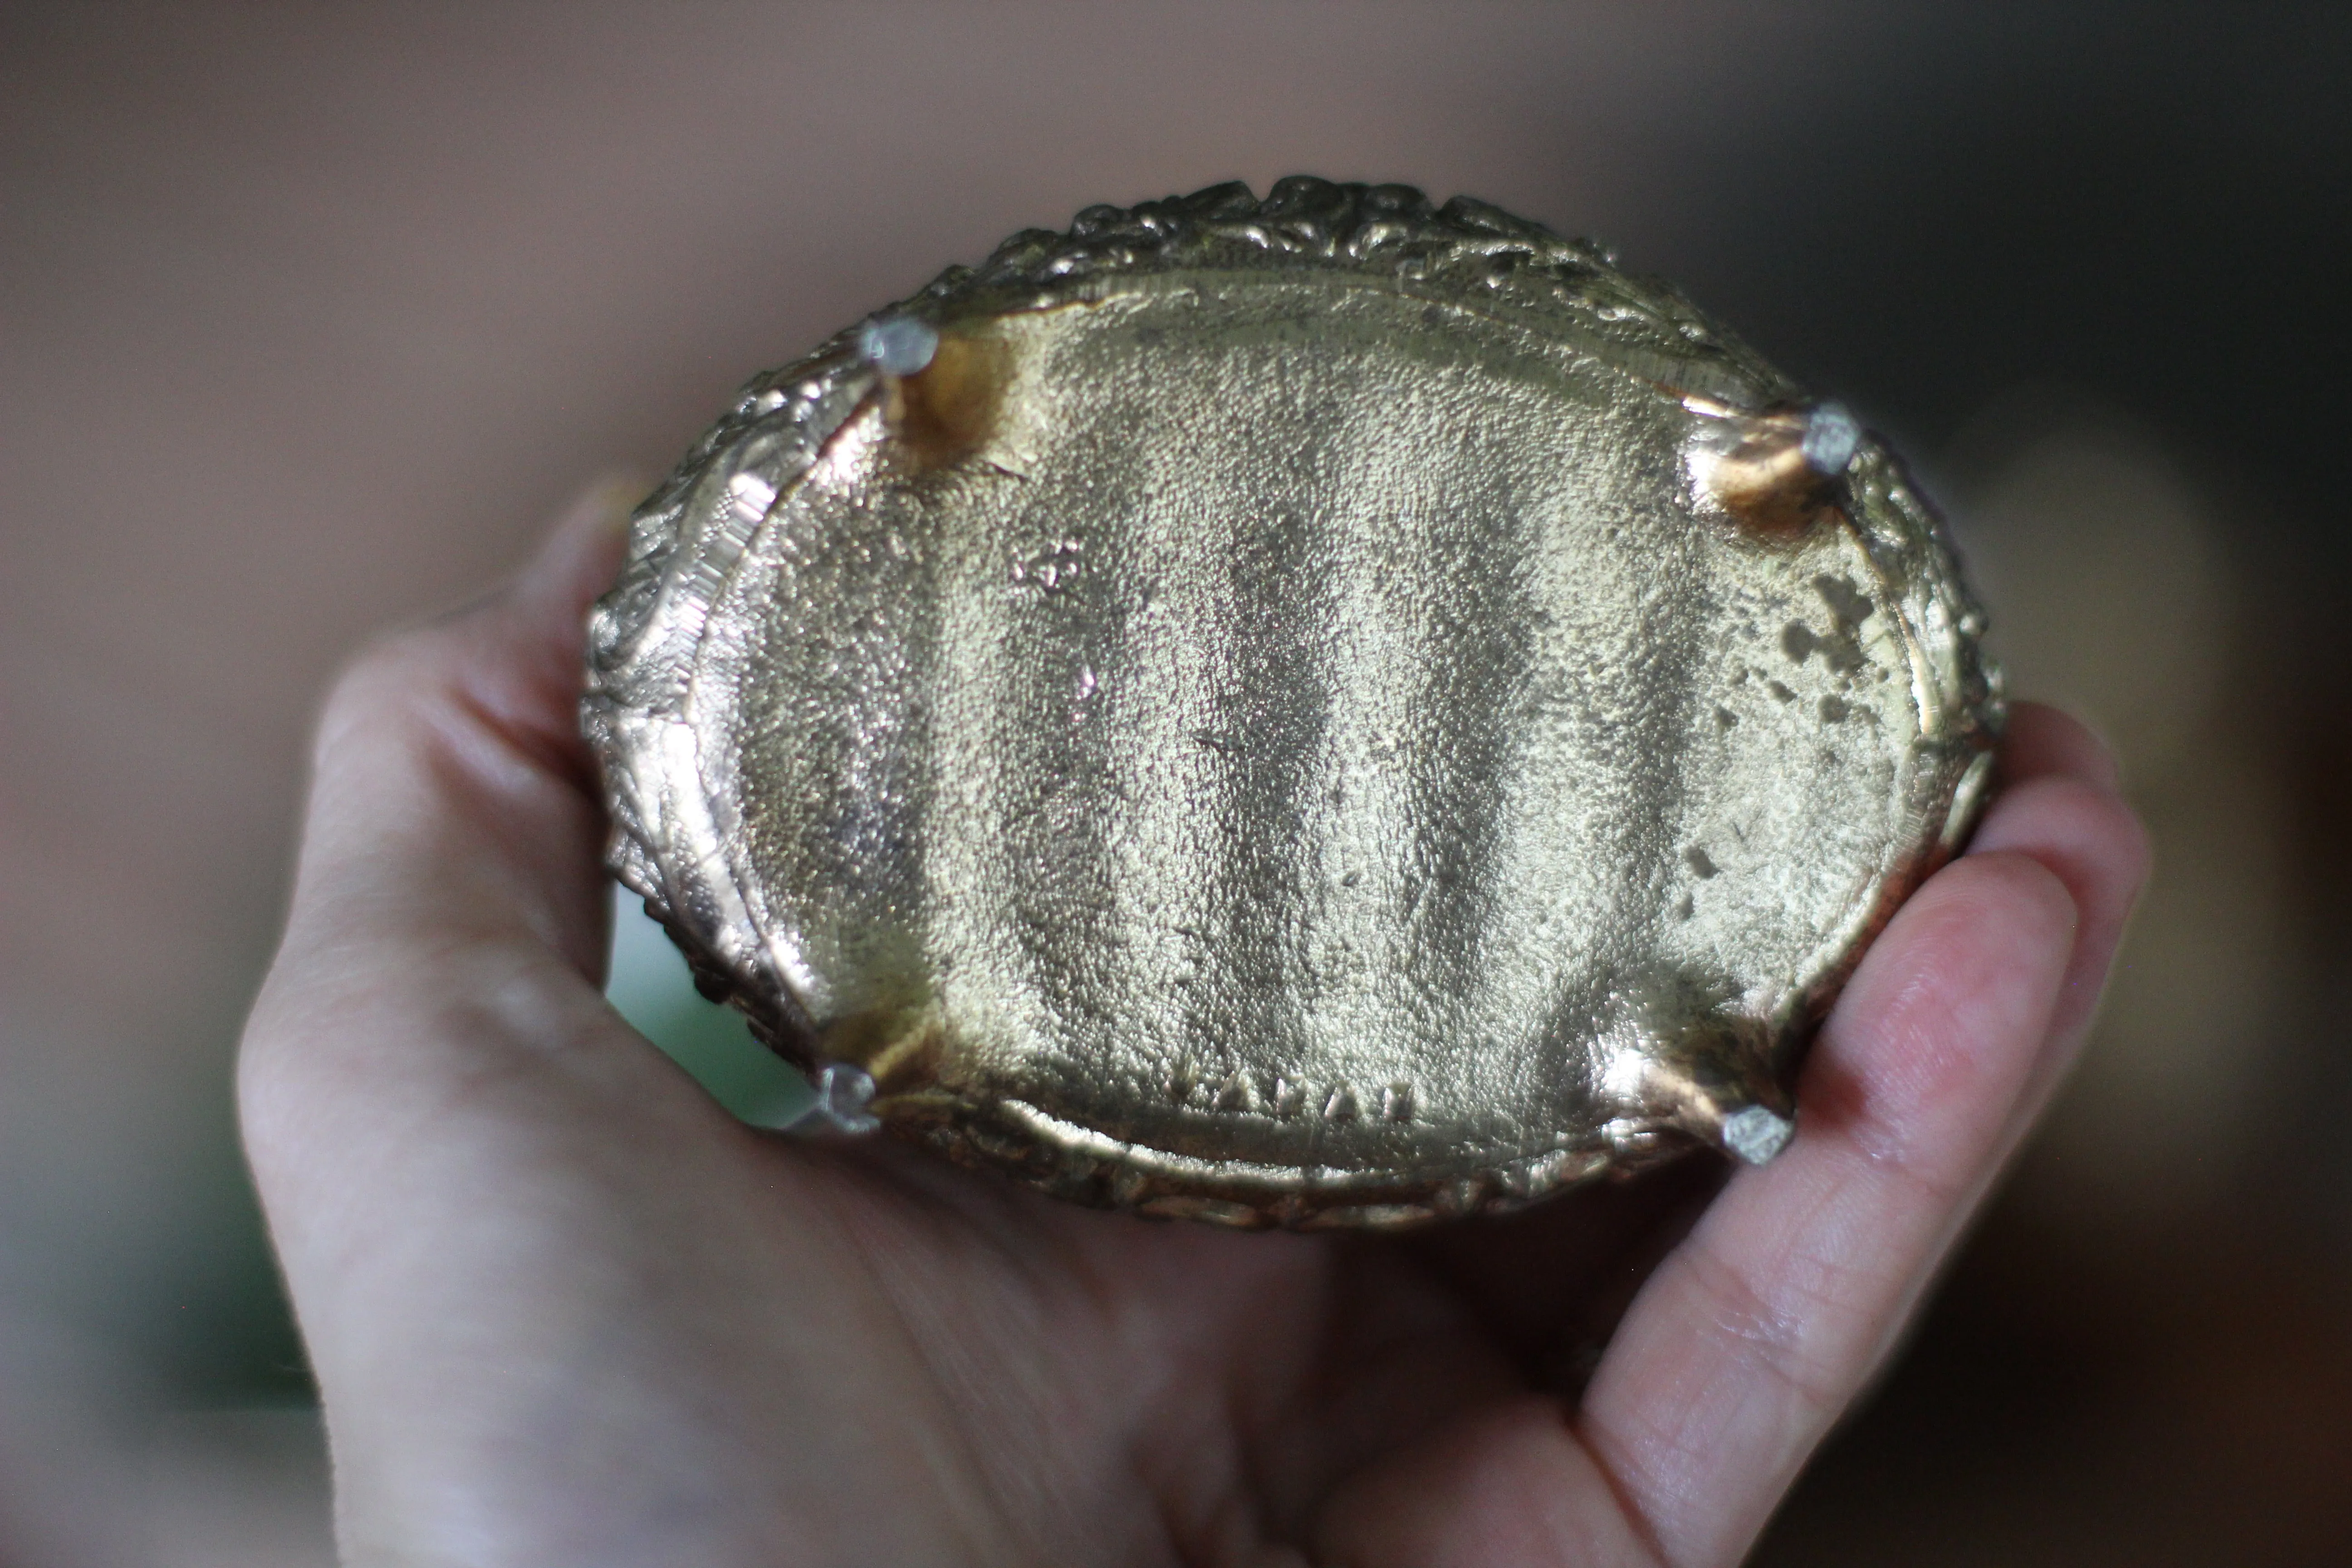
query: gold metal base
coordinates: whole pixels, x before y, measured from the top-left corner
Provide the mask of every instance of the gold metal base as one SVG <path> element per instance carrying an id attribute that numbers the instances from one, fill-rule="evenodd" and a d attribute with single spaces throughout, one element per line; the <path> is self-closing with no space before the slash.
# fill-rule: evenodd
<path id="1" fill-rule="evenodd" d="M 1761 1161 L 1790 1133 L 1790 1075 L 1808 1032 L 1893 907 L 1967 831 L 1988 776 L 2000 702 L 1951 555 L 1892 459 L 1835 405 L 1816 405 L 1665 288 L 1625 277 L 1601 252 L 1467 200 L 1435 209 L 1414 191 L 1287 179 L 1262 201 L 1233 185 L 1024 235 L 784 370 L 761 376 L 640 511 L 624 578 L 594 614 L 585 724 L 611 786 L 614 864 L 719 991 L 856 1116 L 1070 1197 L 1238 1224 L 1383 1225 L 1504 1206 L 1700 1139 Z"/>

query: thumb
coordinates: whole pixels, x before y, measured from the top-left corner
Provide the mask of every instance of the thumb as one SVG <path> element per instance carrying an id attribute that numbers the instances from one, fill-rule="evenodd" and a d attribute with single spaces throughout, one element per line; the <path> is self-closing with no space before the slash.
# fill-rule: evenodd
<path id="1" fill-rule="evenodd" d="M 604 822 L 593 763 L 578 731 L 586 607 L 617 570 L 629 490 L 608 480 L 581 497 L 514 582 L 467 609 L 380 640 L 353 660 L 330 696 L 320 726 L 310 804 L 281 968 L 299 954 L 403 952 L 414 961 L 461 946 L 524 943 L 550 952 L 586 978 L 596 978 L 604 961 L 606 907 L 598 853 Z"/>

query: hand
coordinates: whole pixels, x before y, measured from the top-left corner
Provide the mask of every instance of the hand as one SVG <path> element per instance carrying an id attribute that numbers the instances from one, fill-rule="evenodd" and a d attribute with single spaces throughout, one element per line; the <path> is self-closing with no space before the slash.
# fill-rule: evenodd
<path id="1" fill-rule="evenodd" d="M 1969 852 L 1923 886 L 1872 948 L 1818 1038 L 1800 1087 L 1800 1133 L 1775 1163 L 1728 1174 L 1709 1156 L 1491 1221 L 1391 1239 L 1229 1233 L 1071 1208 L 892 1143 L 807 1142 L 737 1123 L 604 1003 L 603 811 L 575 723 L 584 605 L 614 570 L 618 518 L 586 514 L 563 529 L 518 584 L 475 610 L 386 641 L 356 663 L 328 706 L 288 934 L 247 1030 L 240 1081 L 247 1142 L 326 1406 L 346 1561 L 364 1565 L 1074 1564 L 1732 1564 L 1745 1552 L 1816 1443 L 1871 1378 L 2085 1028 L 2147 854 L 2097 743 L 2054 711 L 2021 705 L 2004 752 L 2005 784 Z"/>

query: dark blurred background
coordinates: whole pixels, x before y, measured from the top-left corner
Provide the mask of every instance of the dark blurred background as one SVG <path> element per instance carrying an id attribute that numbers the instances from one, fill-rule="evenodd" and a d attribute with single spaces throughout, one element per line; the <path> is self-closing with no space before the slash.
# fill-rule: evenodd
<path id="1" fill-rule="evenodd" d="M 358 638 L 480 593 L 587 480 L 665 468 L 740 383 L 1023 226 L 1060 226 L 1078 206 L 1301 171 L 1467 192 L 1620 247 L 1891 436 L 1952 513 L 2019 690 L 2080 706 L 2116 739 L 2160 861 L 2086 1063 L 1974 1235 L 1902 1361 L 1819 1460 L 1759 1552 L 1764 1564 L 2341 1564 L 2352 1561 L 2352 1064 L 2339 1004 L 2352 880 L 2343 382 L 2352 341 L 2352 29 L 2335 7 L 1999 5 L 1036 4 L 7 6 L 0 11 L 0 396 L 7 453 L 0 573 L 0 1563 L 322 1564 L 329 1561 L 317 1424 L 232 1139 L 232 1042 L 278 920 L 312 704 Z M 689 1047 L 709 1032 L 640 943 L 630 1005 Z M 772 1089 L 719 1045 L 705 1066 L 749 1107 Z"/>

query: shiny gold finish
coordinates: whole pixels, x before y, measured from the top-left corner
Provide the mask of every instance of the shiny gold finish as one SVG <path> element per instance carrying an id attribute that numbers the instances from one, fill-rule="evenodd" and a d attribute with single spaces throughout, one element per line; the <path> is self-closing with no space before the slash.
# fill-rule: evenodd
<path id="1" fill-rule="evenodd" d="M 1789 1076 L 1809 1030 L 1891 908 L 1965 832 L 1983 787 L 1999 707 L 1970 606 L 1932 519 L 1885 453 L 1659 286 L 1627 279 L 1598 251 L 1468 201 L 1292 179 L 1260 201 L 1234 185 L 1024 235 L 786 370 L 761 377 L 639 513 L 625 576 L 595 613 L 585 722 L 611 786 L 614 868 L 775 1047 L 822 1077 L 839 1123 L 884 1126 L 1071 1197 L 1240 1224 L 1388 1224 L 1506 1205 L 1702 1139 L 1762 1161 L 1790 1134 Z"/>

